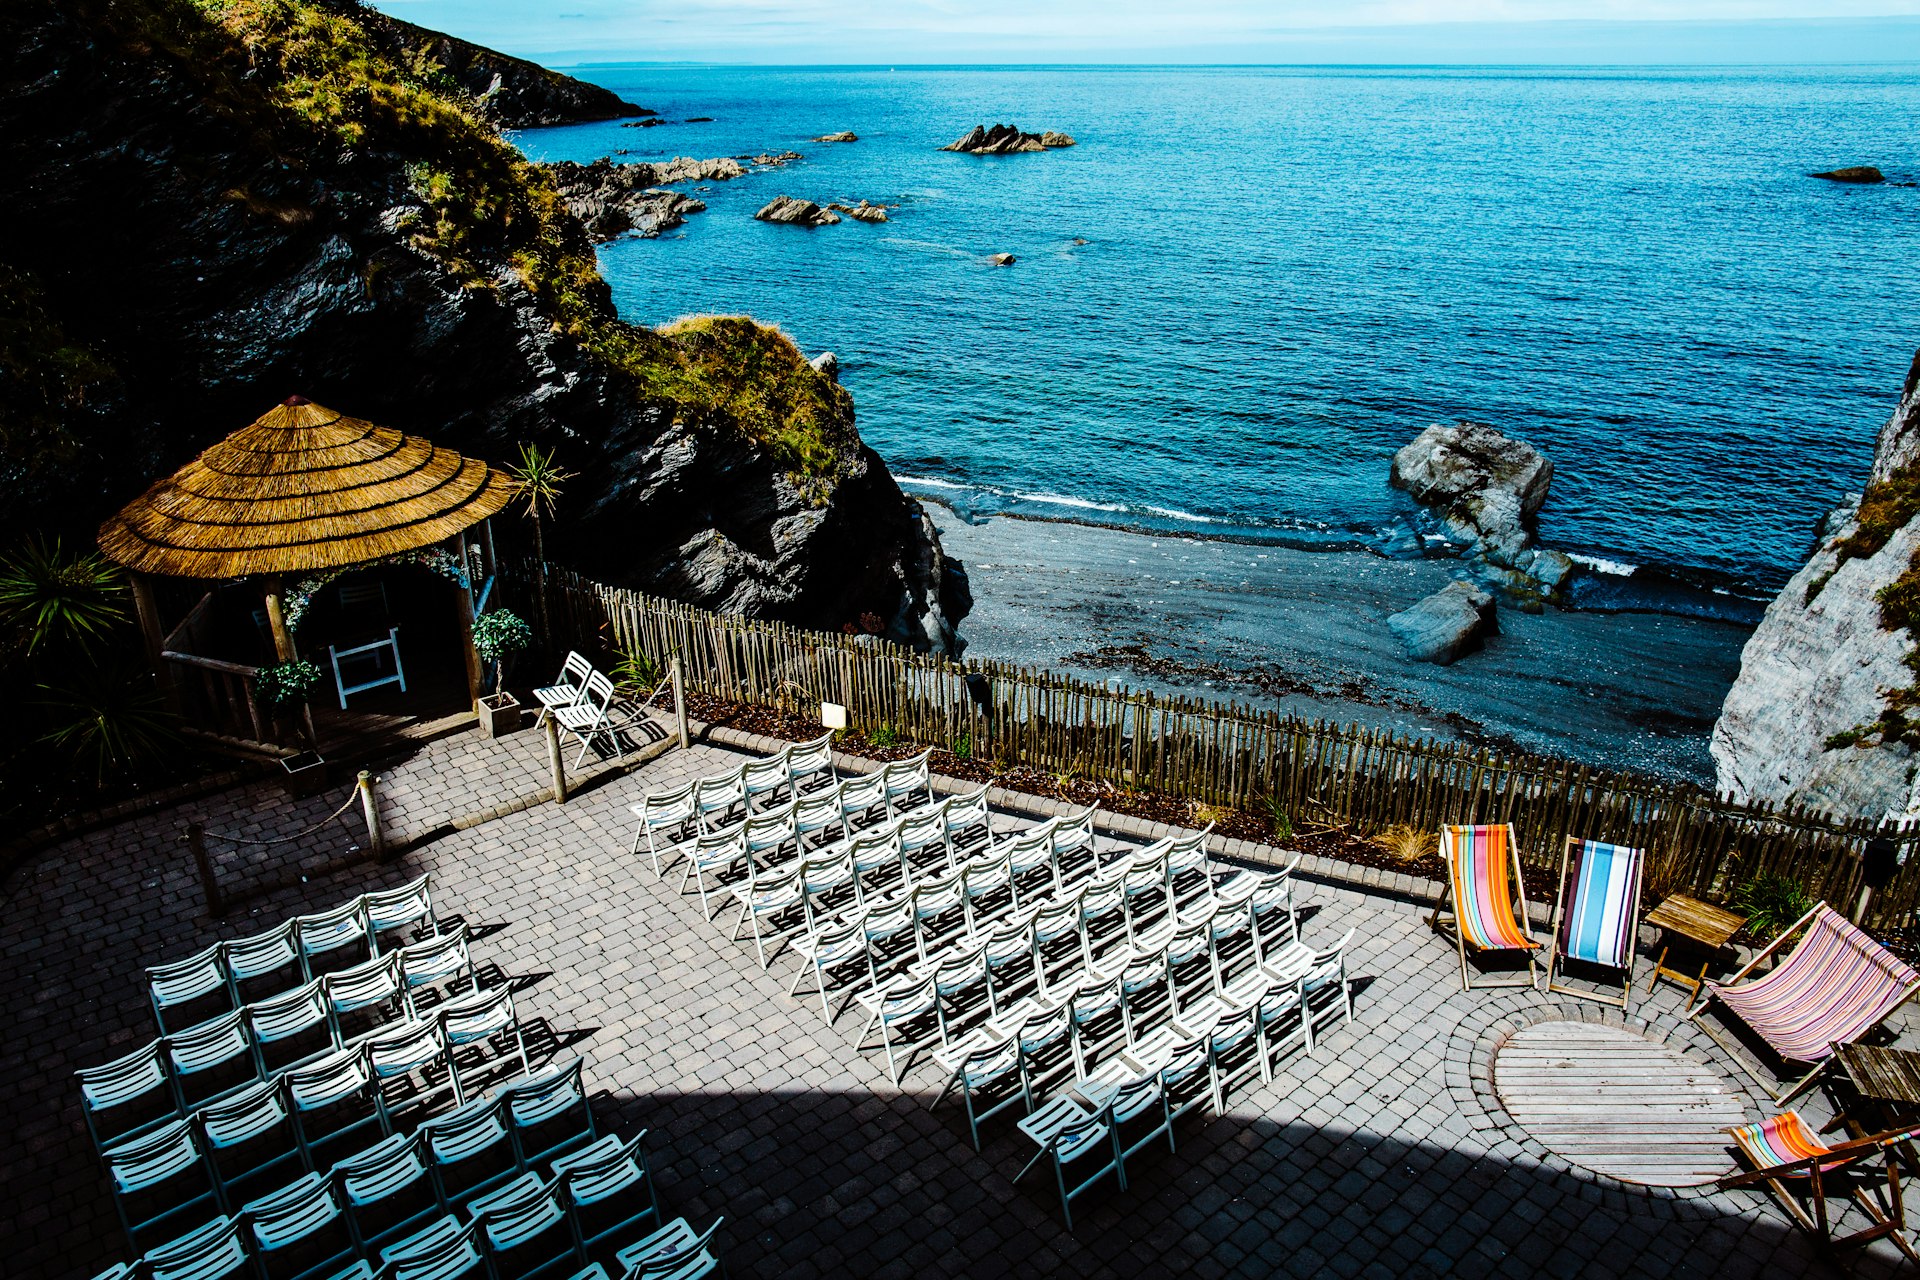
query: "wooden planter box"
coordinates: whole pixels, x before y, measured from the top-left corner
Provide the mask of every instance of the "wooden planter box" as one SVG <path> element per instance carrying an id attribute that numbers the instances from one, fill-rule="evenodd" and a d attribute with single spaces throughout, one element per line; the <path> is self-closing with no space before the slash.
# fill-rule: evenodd
<path id="1" fill-rule="evenodd" d="M 489 738 L 497 738 L 518 730 L 523 726 L 523 706 L 509 693 L 500 693 L 477 699 L 476 709 L 482 734 Z"/>
<path id="2" fill-rule="evenodd" d="M 313 751 L 306 751 L 294 756 L 282 758 L 280 763 L 285 775 L 283 781 L 290 797 L 301 798 L 318 794 L 326 789 L 328 778 L 327 764 L 323 757 Z"/>

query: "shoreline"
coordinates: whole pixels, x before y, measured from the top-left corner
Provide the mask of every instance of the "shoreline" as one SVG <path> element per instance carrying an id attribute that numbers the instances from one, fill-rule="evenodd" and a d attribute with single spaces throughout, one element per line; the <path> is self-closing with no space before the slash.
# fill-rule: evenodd
<path id="1" fill-rule="evenodd" d="M 1156 534 L 1067 520 L 1010 515 L 965 518 L 935 498 L 924 498 L 947 552 L 965 564 L 976 605 L 960 627 L 969 655 L 1065 670 L 1085 679 L 1268 707 L 1307 717 L 1354 721 L 1407 734 L 1559 756 L 1712 786 L 1707 740 L 1752 626 L 1720 619 L 1636 610 L 1552 609 L 1538 616 L 1502 608 L 1499 631 L 1482 650 L 1446 667 L 1410 661 L 1385 625 L 1385 618 L 1466 573 L 1457 559 L 1387 560 L 1366 551 L 1309 550 L 1184 534 Z"/>

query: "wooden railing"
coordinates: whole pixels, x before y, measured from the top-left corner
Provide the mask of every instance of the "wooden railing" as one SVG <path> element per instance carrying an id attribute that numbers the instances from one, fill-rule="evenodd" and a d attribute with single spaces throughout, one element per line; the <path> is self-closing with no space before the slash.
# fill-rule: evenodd
<path id="1" fill-rule="evenodd" d="M 947 747 L 956 753 L 1172 794 L 1202 804 L 1287 814 L 1293 821 L 1336 819 L 1369 831 L 1400 823 L 1431 831 L 1443 823 L 1514 822 L 1527 860 L 1538 868 L 1557 866 L 1561 842 L 1570 834 L 1649 848 L 1648 898 L 1679 890 L 1723 902 L 1743 883 L 1763 873 L 1781 873 L 1850 913 L 1861 886 L 1863 843 L 1878 835 L 1902 846 L 1902 864 L 1892 883 L 1875 895 L 1865 923 L 1881 931 L 1910 927 L 1920 900 L 1920 858 L 1908 857 L 1920 835 L 1915 823 L 1848 818 L 1733 799 L 1692 786 L 1550 757 L 1508 754 L 1225 703 L 1106 687 L 1059 674 L 996 662 L 952 662 L 879 641 L 712 613 L 554 570 L 547 578 L 555 640 L 588 650 L 596 644 L 660 661 L 678 654 L 690 689 L 723 698 L 813 715 L 820 701 L 846 706 L 850 727 L 869 733 L 885 726 L 904 740 Z"/>

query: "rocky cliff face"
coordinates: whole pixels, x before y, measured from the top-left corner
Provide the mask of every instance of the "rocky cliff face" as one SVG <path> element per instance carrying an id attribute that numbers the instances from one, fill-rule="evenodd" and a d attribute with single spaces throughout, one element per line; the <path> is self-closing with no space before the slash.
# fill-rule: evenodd
<path id="1" fill-rule="evenodd" d="M 617 319 L 585 232 L 553 188 L 432 72 L 384 59 L 358 14 L 293 0 L 17 0 L 0 18 L 9 53 L 0 88 L 0 370 L 9 381 L 0 452 L 17 494 L 0 521 L 88 538 L 96 521 L 158 476 L 288 394 L 299 393 L 484 457 L 509 459 L 520 441 L 545 441 L 573 472 L 553 554 L 601 578 L 761 616 L 835 628 L 872 616 L 898 640 L 948 649 L 966 598 L 963 574 L 940 554 L 921 513 L 855 432 L 851 397 L 780 334 L 743 319 L 710 319 L 654 331 Z"/>
<path id="2" fill-rule="evenodd" d="M 1830 515 L 1813 555 L 1773 602 L 1743 651 L 1741 671 L 1727 699 L 1710 744 L 1721 788 L 1741 796 L 1870 817 L 1920 813 L 1914 753 L 1920 738 L 1912 719 L 1915 681 L 1912 601 L 1920 540 L 1920 367 L 1917 356 L 1897 409 L 1879 435 L 1872 475 L 1862 497 Z"/>

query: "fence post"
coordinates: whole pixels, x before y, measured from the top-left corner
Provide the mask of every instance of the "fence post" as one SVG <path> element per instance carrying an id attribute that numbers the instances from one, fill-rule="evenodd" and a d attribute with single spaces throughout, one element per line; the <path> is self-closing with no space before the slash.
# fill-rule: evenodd
<path id="1" fill-rule="evenodd" d="M 222 918 L 225 913 L 223 900 L 207 850 L 204 825 L 195 821 L 187 826 L 186 837 L 201 883 L 209 915 L 214 918 Z"/>
<path id="2" fill-rule="evenodd" d="M 385 839 L 380 820 L 373 776 L 370 771 L 360 770 L 357 776 L 357 786 L 368 833 L 369 847 L 375 860 L 384 860 L 386 853 Z"/>
<path id="3" fill-rule="evenodd" d="M 671 683 L 676 706 L 676 721 L 679 747 L 684 750 L 690 746 L 687 711 L 684 692 L 681 657 L 676 653 L 670 659 L 669 667 Z"/>
<path id="4" fill-rule="evenodd" d="M 550 715 L 544 719 L 544 726 L 552 791 L 555 804 L 565 804 L 567 797 L 566 778 L 556 718 Z"/>

